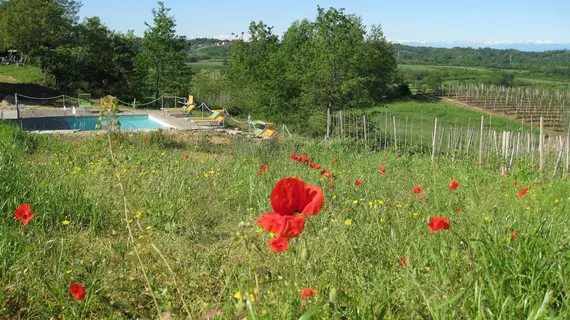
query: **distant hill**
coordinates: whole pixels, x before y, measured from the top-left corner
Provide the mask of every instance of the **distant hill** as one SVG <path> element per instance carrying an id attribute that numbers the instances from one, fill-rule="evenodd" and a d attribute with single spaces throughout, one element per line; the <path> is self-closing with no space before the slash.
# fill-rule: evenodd
<path id="1" fill-rule="evenodd" d="M 395 40 L 394 43 L 411 46 L 443 48 L 471 48 L 475 49 L 482 48 L 498 49 L 503 50 L 514 50 L 530 52 L 540 52 L 558 50 L 566 50 L 570 49 L 570 43 L 557 43 L 550 41 L 489 41 L 485 42 L 467 41 L 441 41 L 437 42 L 421 41 L 399 40 Z"/>
<path id="2" fill-rule="evenodd" d="M 189 54 L 189 59 L 196 60 L 224 59 L 229 59 L 229 50 L 234 41 L 227 40 L 223 40 L 208 38 L 199 38 L 190 40 L 191 46 Z"/>
<path id="3" fill-rule="evenodd" d="M 480 67 L 507 69 L 534 70 L 544 72 L 558 78 L 563 78 L 570 79 L 570 50 L 559 50 L 540 52 L 525 52 L 513 49 L 503 50 L 487 48 L 441 48 L 412 46 L 399 44 L 393 44 L 394 51 L 400 64 L 414 64 Z"/>

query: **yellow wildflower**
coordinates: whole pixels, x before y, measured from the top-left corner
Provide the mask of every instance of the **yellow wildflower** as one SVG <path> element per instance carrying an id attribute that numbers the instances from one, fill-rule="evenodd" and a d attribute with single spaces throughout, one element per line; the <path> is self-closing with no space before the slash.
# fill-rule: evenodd
<path id="1" fill-rule="evenodd" d="M 62 221 L 62 224 L 65 225 L 69 225 L 70 223 L 70 221 L 66 220 Z"/>
<path id="2" fill-rule="evenodd" d="M 348 225 L 352 225 L 352 220 L 350 219 L 348 219 L 344 221 L 344 224 L 348 226 Z"/>
<path id="3" fill-rule="evenodd" d="M 148 226 L 147 225 L 146 230 L 151 230 L 152 228 L 152 226 Z"/>

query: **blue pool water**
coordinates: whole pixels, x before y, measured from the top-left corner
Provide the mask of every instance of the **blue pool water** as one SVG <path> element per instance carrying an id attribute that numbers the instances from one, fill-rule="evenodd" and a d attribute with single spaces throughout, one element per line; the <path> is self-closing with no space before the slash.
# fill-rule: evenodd
<path id="1" fill-rule="evenodd" d="M 117 119 L 120 123 L 120 129 L 123 130 L 151 129 L 166 128 L 161 124 L 150 119 L 149 119 L 148 115 L 119 115 Z M 101 121 L 98 116 L 81 116 L 79 117 L 68 117 L 64 119 L 70 130 L 71 129 L 92 131 L 95 130 L 101 130 L 101 122 L 105 123 L 105 120 Z"/>

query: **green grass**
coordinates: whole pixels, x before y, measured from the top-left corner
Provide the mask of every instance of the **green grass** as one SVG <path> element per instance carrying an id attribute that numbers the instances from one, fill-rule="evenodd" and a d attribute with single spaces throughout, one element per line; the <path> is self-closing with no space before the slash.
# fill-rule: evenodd
<path id="1" fill-rule="evenodd" d="M 316 319 L 427 318 L 438 319 L 519 318 L 533 317 L 539 310 L 545 316 L 564 318 L 570 317 L 568 232 L 568 180 L 534 184 L 537 172 L 517 165 L 508 177 L 467 162 L 440 159 L 434 164 L 424 156 L 396 157 L 393 152 L 361 153 L 344 144 L 324 144 L 300 140 L 288 142 L 264 141 L 186 133 L 126 133 L 110 137 L 111 148 L 105 134 L 62 136 L 25 134 L 14 127 L 0 125 L 0 280 L 0 318 L 62 319 L 157 318 L 157 314 L 169 311 L 177 319 L 187 317 L 182 298 L 192 318 L 199 318 L 209 311 L 221 314 L 218 318 L 245 318 L 250 303 L 249 319 L 297 319 L 314 306 Z M 291 249 L 278 254 L 266 247 L 271 235 L 259 229 L 254 219 L 271 210 L 269 195 L 277 180 L 294 175 L 325 190 L 325 208 L 316 216 L 308 217 L 304 232 L 291 242 Z M 303 152 L 337 176 L 329 181 L 305 164 L 290 161 L 290 154 Z M 29 202 L 35 215 L 26 228 L 12 217 L 15 207 Z M 427 225 L 432 216 L 450 217 L 451 229 L 431 233 Z M 84 301 L 74 301 L 67 290 L 72 282 L 85 284 L 87 295 Z M 426 199 L 421 202 L 411 191 L 415 185 L 422 185 Z M 300 292 L 305 287 L 318 290 L 314 297 L 301 298 Z M 138 250 L 153 292 L 149 289 L 134 249 Z M 450 191 L 447 186 L 452 178 L 461 182 L 458 190 Z M 524 198 L 516 194 L 525 185 L 531 188 Z M 270 166 L 264 175 L 257 174 L 262 163 Z M 127 224 L 133 230 L 134 244 L 128 238 Z M 334 303 L 328 303 L 330 291 L 337 291 Z M 377 172 L 379 164 L 388 168 L 383 176 Z M 397 264 L 402 256 L 408 257 L 405 267 Z M 168 268 L 153 246 L 159 250 L 173 272 Z M 360 187 L 353 186 L 356 179 L 364 180 Z"/>
<path id="2" fill-rule="evenodd" d="M 223 60 L 224 59 L 213 59 L 209 60 L 201 60 L 197 62 L 191 63 L 188 64 L 192 67 L 193 71 L 198 72 L 201 70 L 205 69 L 216 70 L 222 70 L 226 69 L 229 65 L 224 65 Z"/>
<path id="3" fill-rule="evenodd" d="M 396 122 L 397 131 L 401 141 L 414 142 L 418 144 L 422 141 L 426 145 L 431 139 L 436 117 L 438 119 L 438 128 L 448 130 L 452 128 L 462 129 L 465 135 L 468 126 L 471 127 L 480 128 L 481 115 L 485 117 L 485 128 L 500 131 L 513 131 L 518 132 L 523 131 L 528 132 L 532 128 L 527 125 L 521 126 L 521 122 L 506 117 L 495 115 L 469 108 L 454 105 L 437 101 L 421 101 L 409 99 L 389 102 L 385 105 L 358 111 L 357 114 L 367 114 L 367 121 L 379 127 L 384 130 L 386 123 L 386 112 L 388 115 L 388 134 L 391 135 L 393 131 L 392 115 L 396 117 Z M 406 119 L 408 122 L 408 131 L 406 136 Z M 423 136 L 423 140 L 419 137 Z"/>
<path id="4" fill-rule="evenodd" d="M 6 65 L 0 65 L 0 82 L 11 83 L 24 83 L 41 84 L 46 82 L 45 76 L 38 67 L 30 66 Z"/>

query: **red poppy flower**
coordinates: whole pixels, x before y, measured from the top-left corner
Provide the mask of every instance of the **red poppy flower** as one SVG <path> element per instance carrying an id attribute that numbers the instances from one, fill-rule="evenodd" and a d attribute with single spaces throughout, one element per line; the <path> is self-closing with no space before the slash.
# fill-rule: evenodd
<path id="1" fill-rule="evenodd" d="M 34 214 L 35 213 L 30 211 L 30 205 L 28 204 L 23 204 L 16 208 L 16 209 L 14 213 L 14 217 L 16 220 L 23 221 L 24 226 L 26 226 L 34 215 Z"/>
<path id="2" fill-rule="evenodd" d="M 501 174 L 504 176 L 508 176 L 509 174 L 509 172 L 507 171 L 505 171 Z"/>
<path id="3" fill-rule="evenodd" d="M 330 151 L 334 150 L 330 147 L 327 149 Z"/>
<path id="4" fill-rule="evenodd" d="M 309 157 L 305 157 L 307 158 L 303 158 L 303 162 L 310 162 L 311 158 Z"/>
<path id="5" fill-rule="evenodd" d="M 401 266 L 405 266 L 407 263 L 407 257 L 405 256 L 403 256 L 399 259 L 398 264 Z"/>
<path id="6" fill-rule="evenodd" d="M 412 191 L 414 194 L 418 194 L 421 193 L 422 189 L 421 186 L 418 186 L 414 187 Z"/>
<path id="7" fill-rule="evenodd" d="M 282 237 L 278 237 L 278 238 L 271 239 L 269 242 L 269 246 L 273 251 L 278 253 L 283 251 L 287 250 L 289 246 L 287 238 Z"/>
<path id="8" fill-rule="evenodd" d="M 295 161 L 298 160 L 298 156 L 296 154 L 292 154 L 291 156 L 291 160 Z"/>
<path id="9" fill-rule="evenodd" d="M 511 236 L 513 236 L 511 237 L 515 239 L 519 236 L 518 235 L 516 232 L 512 232 Z"/>
<path id="10" fill-rule="evenodd" d="M 523 197 L 529 189 L 528 188 L 524 188 L 522 189 L 518 192 L 518 196 L 521 197 Z"/>
<path id="11" fill-rule="evenodd" d="M 350 208 L 346 207 L 342 210 L 344 210 L 346 212 L 350 211 Z"/>
<path id="12" fill-rule="evenodd" d="M 333 163 L 337 163 L 339 161 L 338 158 L 334 158 L 332 161 Z"/>
<path id="13" fill-rule="evenodd" d="M 379 171 L 380 174 L 385 174 L 386 172 L 386 168 L 384 167 L 379 167 L 378 171 Z"/>
<path id="14" fill-rule="evenodd" d="M 319 170 L 321 169 L 321 165 L 316 165 L 314 169 Z"/>
<path id="15" fill-rule="evenodd" d="M 514 184 L 515 187 L 519 185 L 519 181 L 517 179 L 516 181 L 515 179 Z"/>
<path id="16" fill-rule="evenodd" d="M 462 211 L 462 206 L 461 208 L 460 206 L 456 208 L 457 213 L 458 212 Z"/>
<path id="17" fill-rule="evenodd" d="M 305 298 L 313 296 L 317 291 L 312 289 L 306 288 L 304 288 L 301 293 L 301 296 Z"/>
<path id="18" fill-rule="evenodd" d="M 454 180 L 450 182 L 449 187 L 450 190 L 457 190 L 458 186 L 459 186 L 459 182 L 455 180 Z"/>
<path id="19" fill-rule="evenodd" d="M 435 232 L 442 229 L 446 229 L 446 230 L 450 228 L 450 221 L 448 218 L 436 217 L 432 217 L 428 225 L 431 230 L 431 232 Z"/>
<path id="20" fill-rule="evenodd" d="M 329 173 L 330 172 L 326 169 L 324 169 L 321 171 L 321 175 L 325 175 Z"/>
<path id="21" fill-rule="evenodd" d="M 358 179 L 360 180 L 356 180 L 355 182 L 355 186 L 360 186 L 362 184 L 362 180 Z"/>
<path id="22" fill-rule="evenodd" d="M 258 174 L 261 175 L 263 175 L 269 168 L 270 167 L 266 164 L 260 166 Z"/>
<path id="23" fill-rule="evenodd" d="M 537 168 L 540 169 L 541 167 L 540 163 L 539 165 L 538 163 Z"/>
<path id="24" fill-rule="evenodd" d="M 148 142 L 149 140 L 148 136 L 147 138 L 146 136 L 144 139 L 145 142 Z"/>
<path id="25" fill-rule="evenodd" d="M 304 157 L 306 156 L 306 152 L 302 152 L 301 156 Z"/>
<path id="26" fill-rule="evenodd" d="M 401 153 L 398 153 L 397 156 L 399 158 L 403 156 Z"/>
<path id="27" fill-rule="evenodd" d="M 74 299 L 78 300 L 82 300 L 85 298 L 86 292 L 81 284 L 71 283 L 69 289 L 71 294 Z"/>
<path id="28" fill-rule="evenodd" d="M 230 155 L 233 156 L 236 154 L 234 152 L 230 152 Z"/>
<path id="29" fill-rule="evenodd" d="M 333 184 L 329 184 L 328 187 L 328 189 L 332 189 L 334 187 Z"/>
<path id="30" fill-rule="evenodd" d="M 506 188 L 506 184 L 502 184 L 501 187 L 502 188 Z"/>
<path id="31" fill-rule="evenodd" d="M 536 185 L 540 184 L 540 182 L 538 181 L 534 181 L 535 186 Z"/>
<path id="32" fill-rule="evenodd" d="M 184 156 L 184 159 L 188 159 L 189 157 L 188 153 L 187 155 L 186 153 Z"/>
<path id="33" fill-rule="evenodd" d="M 284 238 L 285 240 L 275 240 L 270 242 L 270 246 L 275 252 L 281 252 L 275 249 L 287 250 L 283 247 L 286 239 L 296 237 L 304 230 L 305 216 L 310 216 L 315 215 L 320 212 L 324 203 L 324 198 L 323 191 L 316 186 L 311 185 L 294 178 L 285 178 L 276 183 L 270 197 L 271 205 L 274 211 L 266 213 L 257 219 L 257 222 L 267 231 L 277 235 L 277 239 Z"/>
<path id="34" fill-rule="evenodd" d="M 421 194 L 418 198 L 420 201 L 425 200 L 425 197 L 422 195 Z"/>

